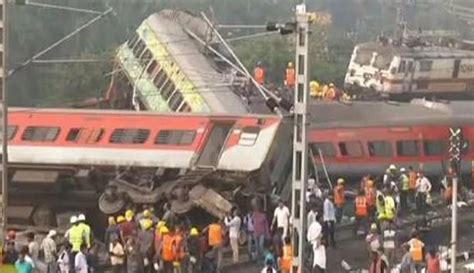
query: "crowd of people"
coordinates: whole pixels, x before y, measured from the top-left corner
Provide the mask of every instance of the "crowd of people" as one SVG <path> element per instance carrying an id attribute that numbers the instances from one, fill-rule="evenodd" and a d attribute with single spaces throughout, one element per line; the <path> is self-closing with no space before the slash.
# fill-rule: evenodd
<path id="1" fill-rule="evenodd" d="M 70 228 L 60 238 L 55 230 L 51 230 L 39 245 L 33 233 L 27 233 L 28 244 L 21 247 L 17 246 L 14 233 L 9 233 L 2 259 L 3 263 L 15 266 L 20 273 L 42 272 L 51 273 L 85 273 L 96 272 L 98 261 L 99 241 L 103 241 L 108 258 L 107 266 L 115 273 L 149 273 L 156 272 L 173 273 L 222 272 L 224 249 L 230 249 L 232 263 L 240 263 L 242 244 L 246 243 L 248 259 L 263 267 L 262 272 L 290 272 L 293 260 L 293 249 L 291 237 L 292 214 L 282 199 L 271 214 L 258 200 L 254 200 L 249 208 L 233 208 L 230 213 L 206 226 L 194 226 L 188 218 L 176 215 L 171 209 L 169 204 L 164 205 L 161 213 L 157 213 L 154 207 L 148 206 L 134 210 L 128 210 L 122 215 L 110 215 L 103 239 L 95 238 L 84 214 L 70 217 Z M 387 272 L 398 264 L 401 273 L 421 272 L 421 268 L 427 266 L 428 273 L 439 273 L 439 259 L 434 250 L 430 250 L 428 256 L 422 238 L 424 224 L 416 225 L 410 240 L 400 241 L 398 218 L 405 213 L 424 213 L 431 202 L 432 185 L 429 179 L 411 167 L 397 169 L 395 165 L 390 165 L 381 179 L 376 181 L 369 174 L 362 178 L 353 203 L 353 208 L 347 204 L 347 190 L 344 178 L 339 178 L 334 188 L 326 187 L 314 179 L 309 179 L 306 200 L 308 205 L 307 222 L 307 246 L 311 254 L 313 272 L 326 272 L 326 249 L 337 247 L 336 227 L 354 216 L 353 234 L 366 239 L 369 273 Z M 450 198 L 452 173 L 450 171 L 441 184 L 445 198 Z M 43 265 L 44 271 L 38 269 Z M 241 209 L 247 209 L 244 214 Z"/>

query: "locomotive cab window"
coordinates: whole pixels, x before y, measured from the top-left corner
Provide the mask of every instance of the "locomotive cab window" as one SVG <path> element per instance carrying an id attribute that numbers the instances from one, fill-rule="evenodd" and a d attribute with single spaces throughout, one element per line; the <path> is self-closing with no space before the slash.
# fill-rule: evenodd
<path id="1" fill-rule="evenodd" d="M 244 127 L 242 130 L 238 144 L 244 146 L 253 146 L 256 142 L 257 141 L 260 130 L 260 128 L 259 127 L 251 126 L 247 126 L 249 127 Z"/>
<path id="2" fill-rule="evenodd" d="M 16 134 L 18 127 L 13 125 L 9 126 L 8 127 L 7 132 L 7 136 L 8 140 L 12 140 Z M 0 129 L 0 141 L 4 139 L 1 138 L 3 138 L 3 134 L 2 131 L 4 131 Z"/>
<path id="3" fill-rule="evenodd" d="M 319 151 L 321 151 L 322 156 L 325 157 L 335 157 L 336 155 L 336 151 L 332 143 L 328 142 L 317 142 L 309 144 L 309 146 L 312 151 L 314 156 L 319 156 Z"/>
<path id="4" fill-rule="evenodd" d="M 424 150 L 424 154 L 427 156 L 434 156 L 441 155 L 444 153 L 445 147 L 445 141 L 439 140 L 426 140 L 423 142 Z"/>
<path id="5" fill-rule="evenodd" d="M 192 144 L 195 138 L 196 134 L 196 132 L 191 130 L 161 130 L 157 135 L 155 139 L 155 144 L 166 145 L 188 145 Z"/>
<path id="6" fill-rule="evenodd" d="M 347 142 L 340 142 L 338 146 L 339 146 L 340 152 L 342 156 L 353 157 L 361 157 L 364 155 L 361 143 L 358 141 L 349 141 Z"/>
<path id="7" fill-rule="evenodd" d="M 115 129 L 112 134 L 109 141 L 110 143 L 123 144 L 141 144 L 145 143 L 149 136 L 150 132 L 149 130 L 145 129 Z"/>
<path id="8" fill-rule="evenodd" d="M 406 61 L 401 61 L 399 66 L 398 69 L 398 73 L 404 73 L 406 69 Z"/>
<path id="9" fill-rule="evenodd" d="M 432 70 L 432 67 L 433 61 L 420 61 L 420 66 L 419 71 L 422 72 L 428 72 Z"/>
<path id="10" fill-rule="evenodd" d="M 22 135 L 22 140 L 36 142 L 51 142 L 55 141 L 58 135 L 59 135 L 60 129 L 59 127 L 50 127 L 34 126 L 30 126 L 25 129 L 25 130 Z"/>
<path id="11" fill-rule="evenodd" d="M 416 140 L 405 140 L 401 141 L 397 141 L 396 145 L 397 147 L 397 155 L 400 156 L 418 156 L 419 154 L 418 141 Z"/>
<path id="12" fill-rule="evenodd" d="M 387 141 L 370 141 L 367 143 L 368 147 L 368 151 L 370 156 L 373 157 L 392 157 L 393 154 L 392 149 L 391 143 Z"/>

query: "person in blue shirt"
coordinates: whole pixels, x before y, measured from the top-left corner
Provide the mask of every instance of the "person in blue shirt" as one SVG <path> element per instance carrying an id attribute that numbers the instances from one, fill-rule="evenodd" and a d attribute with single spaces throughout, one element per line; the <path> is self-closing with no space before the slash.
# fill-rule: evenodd
<path id="1" fill-rule="evenodd" d="M 26 255 L 25 251 L 21 251 L 18 259 L 15 263 L 15 267 L 18 273 L 32 273 L 33 271 L 33 264 L 25 260 Z"/>
<path id="2" fill-rule="evenodd" d="M 264 259 L 264 265 L 271 265 L 274 269 L 278 269 L 274 253 L 273 246 L 272 242 L 268 241 L 265 242 Z"/>

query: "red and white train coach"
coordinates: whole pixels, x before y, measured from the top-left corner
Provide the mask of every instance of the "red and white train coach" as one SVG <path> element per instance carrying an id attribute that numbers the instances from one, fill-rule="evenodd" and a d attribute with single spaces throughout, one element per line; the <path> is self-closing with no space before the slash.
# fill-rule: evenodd
<path id="1" fill-rule="evenodd" d="M 421 100 L 416 100 L 411 103 L 387 103 L 357 102 L 350 104 L 328 103 L 316 103 L 311 106 L 312 119 L 310 137 L 310 146 L 317 162 L 321 164 L 320 151 L 330 174 L 357 177 L 367 173 L 374 175 L 383 174 L 384 170 L 391 164 L 395 164 L 398 168 L 412 166 L 416 169 L 421 169 L 430 176 L 441 176 L 449 165 L 448 157 L 449 127 L 461 127 L 463 136 L 462 159 L 462 172 L 469 175 L 474 168 L 474 102 L 462 102 L 437 103 Z"/>

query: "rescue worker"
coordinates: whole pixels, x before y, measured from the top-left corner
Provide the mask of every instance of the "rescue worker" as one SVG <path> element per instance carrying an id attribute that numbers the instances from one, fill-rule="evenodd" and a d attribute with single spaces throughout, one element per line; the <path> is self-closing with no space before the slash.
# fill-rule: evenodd
<path id="1" fill-rule="evenodd" d="M 222 259 L 223 235 L 222 222 L 220 219 L 216 219 L 216 221 L 215 221 L 206 227 L 203 231 L 203 233 L 207 232 L 208 234 L 208 244 L 212 249 L 213 254 L 215 262 L 216 262 L 216 272 L 220 273 L 221 269 Z"/>
<path id="2" fill-rule="evenodd" d="M 119 240 L 121 240 L 120 231 L 120 230 L 114 217 L 112 216 L 108 218 L 108 226 L 106 229 L 104 239 L 104 243 L 107 247 L 110 244 L 111 240 L 110 241 L 111 236 L 116 235 L 117 235 Z"/>
<path id="3" fill-rule="evenodd" d="M 367 219 L 368 213 L 367 202 L 365 194 L 363 190 L 359 190 L 358 194 L 355 199 L 355 219 L 354 230 L 354 234 L 358 234 L 359 230 L 362 225 L 362 229 L 364 235 L 366 232 L 365 224 Z"/>
<path id="4" fill-rule="evenodd" d="M 146 209 L 145 211 L 144 209 L 142 216 L 140 218 L 139 223 L 140 229 L 145 230 L 144 225 L 145 221 L 147 223 L 150 221 L 152 221 L 153 224 L 152 215 L 152 214 L 150 210 Z"/>
<path id="5" fill-rule="evenodd" d="M 323 91 L 320 85 L 317 81 L 311 81 L 310 84 L 310 96 L 317 100 L 322 100 L 323 96 Z"/>
<path id="6" fill-rule="evenodd" d="M 387 190 L 385 191 L 384 204 L 385 211 L 384 216 L 384 220 L 389 222 L 393 222 L 396 215 L 396 208 L 395 201 L 390 190 Z"/>
<path id="7" fill-rule="evenodd" d="M 364 190 L 366 199 L 368 214 L 368 218 L 372 220 L 373 222 L 375 215 L 375 207 L 376 195 L 376 191 L 374 186 L 374 182 L 369 175 L 367 182 L 366 180 L 365 188 Z"/>
<path id="8" fill-rule="evenodd" d="M 382 232 L 383 238 L 383 244 L 384 252 L 388 258 L 389 264 L 393 263 L 395 260 L 395 245 L 396 231 L 394 228 L 394 224 L 390 222 L 388 222 L 384 224 L 383 233 Z"/>
<path id="9" fill-rule="evenodd" d="M 85 242 L 89 250 L 91 246 L 92 236 L 92 235 L 90 226 L 86 223 L 86 218 L 84 214 L 79 214 L 77 218 L 79 227 L 82 231 L 85 237 Z"/>
<path id="10" fill-rule="evenodd" d="M 401 193 L 400 191 L 400 206 L 401 210 L 407 210 L 408 208 L 408 199 L 410 187 L 409 181 L 409 177 L 408 176 L 405 168 L 401 168 L 400 171 Z"/>
<path id="11" fill-rule="evenodd" d="M 383 178 L 383 186 L 387 188 L 391 188 L 393 183 L 396 185 L 398 185 L 398 177 L 396 165 L 392 164 L 388 167 L 390 168 L 387 168 Z"/>
<path id="12" fill-rule="evenodd" d="M 324 94 L 324 100 L 327 101 L 331 101 L 335 100 L 336 96 L 336 91 L 335 87 L 333 83 L 330 83 L 328 88 Z"/>
<path id="13" fill-rule="evenodd" d="M 423 265 L 423 252 L 424 244 L 420 239 L 419 233 L 417 232 L 416 232 L 412 234 L 412 239 L 406 243 L 410 247 L 410 251 L 412 263 L 412 272 L 421 273 L 421 272 Z"/>
<path id="14" fill-rule="evenodd" d="M 124 222 L 126 221 L 124 216 L 123 215 L 119 215 L 119 217 L 118 215 L 116 219 L 117 227 L 118 227 L 120 236 L 119 237 L 122 243 L 123 241 L 124 245 L 127 241 L 123 238 L 122 230 L 121 227 Z"/>
<path id="15" fill-rule="evenodd" d="M 287 236 L 284 241 L 283 252 L 280 262 L 280 268 L 282 273 L 288 273 L 291 271 L 293 258 L 293 249 L 291 243 L 291 239 Z"/>
<path id="16" fill-rule="evenodd" d="M 334 189 L 334 202 L 336 209 L 336 223 L 340 223 L 342 219 L 343 214 L 343 210 L 345 202 L 345 198 L 344 191 L 345 190 L 344 183 L 345 182 L 343 178 L 339 178 L 337 181 L 337 185 Z"/>
<path id="17" fill-rule="evenodd" d="M 189 261 L 188 272 L 191 273 L 196 273 L 201 272 L 201 267 L 202 255 L 200 247 L 199 237 L 199 233 L 197 229 L 198 228 L 193 227 L 190 231 L 189 236 L 187 239 L 187 247 L 189 255 Z"/>
<path id="18" fill-rule="evenodd" d="M 138 245 L 140 254 L 143 258 L 143 263 L 145 272 L 151 272 L 151 265 L 152 249 L 154 236 L 154 232 L 152 228 L 153 226 L 153 221 L 150 219 L 145 219 L 142 223 L 142 229 L 137 233 Z"/>
<path id="19" fill-rule="evenodd" d="M 81 247 L 86 241 L 85 237 L 84 230 L 83 228 L 79 226 L 78 220 L 77 216 L 71 216 L 70 220 L 71 226 L 67 231 L 65 235 L 66 238 L 71 246 L 71 255 L 69 261 L 75 261 L 75 256 L 81 251 Z M 74 266 L 74 262 L 71 262 L 70 264 L 72 268 L 70 269 L 72 270 Z"/>
<path id="20" fill-rule="evenodd" d="M 265 70 L 263 66 L 261 61 L 259 61 L 256 66 L 254 70 L 254 71 L 253 75 L 256 82 L 261 85 L 264 85 L 265 81 Z"/>
<path id="21" fill-rule="evenodd" d="M 173 247 L 174 254 L 175 260 L 173 264 L 174 272 L 176 273 L 180 273 L 183 268 L 186 268 L 185 263 L 185 255 L 186 251 L 185 248 L 184 235 L 184 231 L 181 226 L 177 226 L 173 235 L 174 246 Z"/>
<path id="22" fill-rule="evenodd" d="M 286 88 L 290 91 L 294 90 L 295 84 L 296 75 L 295 74 L 295 70 L 294 66 L 292 62 L 289 62 L 286 69 L 285 76 L 285 84 Z"/>
<path id="23" fill-rule="evenodd" d="M 162 235 L 162 242 L 160 251 L 162 262 L 163 260 L 163 272 L 166 273 L 173 273 L 173 262 L 175 261 L 174 250 L 173 251 L 174 245 L 174 240 L 173 235 L 172 233 L 171 235 L 169 230 L 166 226 L 162 226 L 164 227 L 161 227 L 160 232 Z"/>
<path id="24" fill-rule="evenodd" d="M 378 251 L 379 248 L 380 250 L 381 244 L 381 240 L 378 230 L 377 224 L 373 223 L 372 222 L 370 229 L 370 230 L 366 237 L 366 240 L 369 256 L 371 252 Z"/>
<path id="25" fill-rule="evenodd" d="M 386 213 L 385 206 L 385 198 L 381 191 L 377 191 L 376 202 L 376 208 L 377 220 L 379 221 L 383 221 L 385 218 L 385 211 Z"/>
<path id="26" fill-rule="evenodd" d="M 416 187 L 417 193 L 416 191 L 417 201 L 417 209 L 423 213 L 425 209 L 427 204 L 427 199 L 430 198 L 430 193 L 432 186 L 428 178 L 424 176 L 423 172 L 420 171 L 416 183 Z"/>
<path id="27" fill-rule="evenodd" d="M 409 166 L 408 168 L 409 186 L 409 194 L 408 201 L 411 207 L 415 204 L 416 188 L 417 174 L 415 170 L 414 170 L 412 166 Z"/>
<path id="28" fill-rule="evenodd" d="M 135 222 L 134 219 L 134 214 L 132 210 L 127 210 L 125 213 L 125 221 L 121 222 L 119 225 L 119 227 L 121 231 L 121 236 L 124 242 L 127 242 L 129 237 L 131 237 L 137 231 L 137 227 Z"/>
<path id="29" fill-rule="evenodd" d="M 156 226 L 154 240 L 155 259 L 154 264 L 155 271 L 159 271 L 160 267 L 161 265 L 162 267 L 162 262 L 160 254 L 160 252 L 162 245 L 162 238 L 163 234 L 162 233 L 164 225 L 165 227 L 165 222 L 163 221 L 159 221 Z"/>

